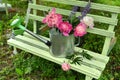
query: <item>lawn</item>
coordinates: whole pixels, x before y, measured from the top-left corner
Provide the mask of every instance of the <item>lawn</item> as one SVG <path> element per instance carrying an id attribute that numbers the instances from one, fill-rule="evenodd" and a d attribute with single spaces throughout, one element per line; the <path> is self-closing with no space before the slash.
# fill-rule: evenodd
<path id="1" fill-rule="evenodd" d="M 27 9 L 27 4 L 28 4 L 27 0 L 11 0 L 7 2 L 13 6 L 13 7 L 12 11 L 11 9 L 8 16 L 6 16 L 5 12 L 0 12 L 0 80 L 84 80 L 84 75 L 71 70 L 67 72 L 62 71 L 61 66 L 33 55 L 23 51 L 19 50 L 18 49 L 18 54 L 13 54 L 13 49 L 11 46 L 7 45 L 7 39 L 9 39 L 11 34 L 12 30 L 10 27 L 10 24 L 12 20 L 20 16 L 23 20 Z M 115 29 L 117 40 L 116 44 L 112 50 L 109 55 L 110 59 L 110 60 L 107 65 L 106 68 L 103 73 L 99 80 L 120 80 L 120 13 L 118 18 L 119 20 L 117 27 L 116 25 Z M 93 50 L 99 52 L 101 51 L 101 44 L 103 44 L 103 41 L 101 37 L 100 36 L 88 35 L 90 36 L 85 36 L 84 41 L 85 42 L 82 47 Z M 120 6 L 120 4 L 119 0 L 91 0 L 91 1 L 104 4 Z M 106 14 L 95 12 L 94 10 L 95 14 L 99 14 L 104 15 Z M 103 25 L 103 23 L 100 27 L 104 27 L 107 25 Z M 94 43 L 94 39 L 98 41 L 97 43 Z M 46 35 L 47 33 L 43 34 Z M 43 2 L 45 1 L 43 0 L 42 0 Z M 55 6 L 57 5 L 55 4 L 54 4 Z M 95 46 L 97 47 L 92 47 Z M 31 25 L 30 23 L 29 25 Z M 98 23 L 97 25 L 99 25 Z M 89 38 L 89 42 L 88 40 Z"/>

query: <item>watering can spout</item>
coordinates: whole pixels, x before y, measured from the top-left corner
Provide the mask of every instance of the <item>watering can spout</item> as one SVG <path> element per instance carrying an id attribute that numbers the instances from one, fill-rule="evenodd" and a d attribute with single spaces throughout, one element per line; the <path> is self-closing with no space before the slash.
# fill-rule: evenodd
<path id="1" fill-rule="evenodd" d="M 49 47 L 51 46 L 51 42 L 47 40 L 42 37 L 41 37 L 27 29 L 22 25 L 21 24 L 21 20 L 19 19 L 15 19 L 11 24 L 11 25 L 13 28 L 17 27 L 23 30 L 31 35 L 37 39 L 44 43 Z"/>

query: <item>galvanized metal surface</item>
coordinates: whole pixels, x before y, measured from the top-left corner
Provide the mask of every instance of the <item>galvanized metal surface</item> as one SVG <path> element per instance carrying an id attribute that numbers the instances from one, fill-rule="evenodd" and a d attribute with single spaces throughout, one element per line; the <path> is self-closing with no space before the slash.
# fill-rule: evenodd
<path id="1" fill-rule="evenodd" d="M 58 30 L 57 32 L 55 28 L 54 28 L 50 30 L 50 40 L 52 43 L 52 44 L 50 48 L 50 54 L 51 52 L 52 56 L 59 57 L 67 57 L 65 56 L 69 55 L 73 54 L 74 50 L 74 36 L 72 35 L 67 36 L 63 36 Z"/>

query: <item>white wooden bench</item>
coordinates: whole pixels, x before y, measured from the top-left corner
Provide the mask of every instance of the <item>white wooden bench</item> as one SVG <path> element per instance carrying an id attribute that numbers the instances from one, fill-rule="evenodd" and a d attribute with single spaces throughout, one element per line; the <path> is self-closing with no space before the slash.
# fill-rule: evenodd
<path id="1" fill-rule="evenodd" d="M 100 35 L 104 37 L 105 37 L 105 41 L 103 47 L 103 49 L 101 53 L 91 52 L 93 51 L 83 49 L 79 47 L 75 47 L 75 51 L 80 51 L 84 50 L 88 52 L 86 53 L 90 55 L 93 57 L 91 60 L 85 59 L 83 59 L 83 61 L 81 65 L 77 65 L 71 64 L 71 68 L 76 71 L 86 75 L 85 80 L 92 80 L 93 78 L 97 79 L 100 78 L 101 75 L 107 64 L 109 60 L 109 57 L 107 56 L 111 50 L 115 43 L 115 41 L 111 43 L 111 40 L 114 39 L 115 35 L 114 29 L 117 24 L 118 20 L 117 17 L 120 12 L 120 7 L 114 6 L 105 5 L 103 4 L 91 3 L 91 9 L 95 9 L 101 11 L 105 11 L 111 13 L 111 17 L 99 16 L 101 15 L 87 14 L 90 16 L 94 18 L 95 22 L 103 23 L 105 24 L 109 24 L 108 29 L 108 30 L 96 28 L 96 26 L 92 29 L 88 29 L 87 32 L 90 33 Z M 66 60 L 68 59 L 64 58 L 58 58 L 51 56 L 49 52 L 49 48 L 44 44 L 36 39 L 27 33 L 25 31 L 22 36 L 21 34 L 15 36 L 15 38 L 12 38 L 7 41 L 8 44 L 12 46 L 14 46 L 15 49 L 18 48 L 30 53 L 36 55 L 45 59 L 56 63 L 61 65 L 65 59 Z M 52 7 L 41 4 L 36 4 L 36 0 L 33 0 L 33 3 L 29 3 L 28 8 L 34 10 L 29 14 L 26 15 L 30 17 L 28 18 L 33 20 L 33 32 L 35 33 L 37 32 L 37 28 L 36 21 L 40 21 L 41 22 L 44 17 L 44 16 L 37 15 L 37 11 L 47 11 L 50 9 L 52 9 Z M 88 3 L 84 1 L 66 0 L 44 0 L 43 2 L 47 1 L 48 2 L 58 3 L 63 4 L 70 5 L 74 6 L 74 5 L 82 7 L 86 7 L 84 6 Z M 56 7 L 57 13 L 59 13 L 63 15 L 69 15 L 71 11 L 66 9 L 61 9 Z M 78 13 L 77 11 L 77 15 L 80 15 L 79 11 Z M 45 38 L 49 40 L 49 38 L 46 38 L 45 36 Z M 18 34 L 19 32 L 18 30 L 18 32 L 16 31 Z"/>

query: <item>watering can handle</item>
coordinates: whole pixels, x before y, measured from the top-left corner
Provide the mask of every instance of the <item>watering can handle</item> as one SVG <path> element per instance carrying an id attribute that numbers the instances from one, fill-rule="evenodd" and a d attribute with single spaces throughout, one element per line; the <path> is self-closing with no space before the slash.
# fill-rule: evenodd
<path id="1" fill-rule="evenodd" d="M 75 44 L 76 47 L 80 45 L 80 37 L 78 37 L 78 43 Z"/>

